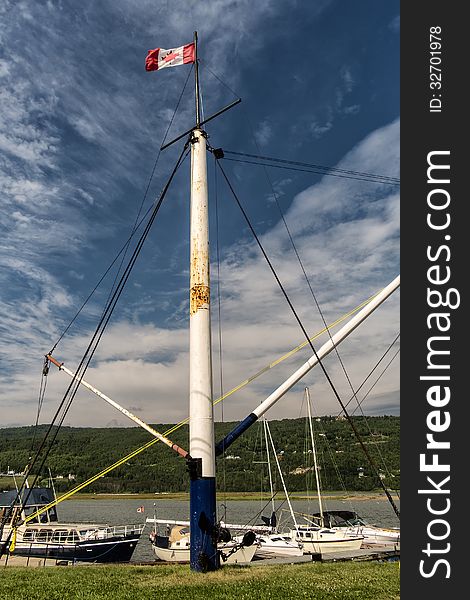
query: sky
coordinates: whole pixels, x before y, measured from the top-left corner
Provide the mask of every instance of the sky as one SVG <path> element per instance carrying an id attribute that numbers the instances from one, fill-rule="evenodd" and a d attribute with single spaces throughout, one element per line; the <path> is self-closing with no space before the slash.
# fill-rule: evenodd
<path id="1" fill-rule="evenodd" d="M 0 427 L 32 425 L 37 415 L 44 355 L 51 350 L 125 243 L 137 218 L 147 211 L 158 196 L 181 151 L 184 140 L 159 153 L 160 146 L 194 124 L 194 88 L 190 64 L 148 73 L 144 67 L 148 49 L 171 48 L 190 43 L 198 31 L 203 115 L 207 117 L 241 96 L 242 102 L 207 125 L 209 143 L 216 148 L 399 178 L 399 1 L 380 0 L 236 1 L 83 0 L 3 1 L 0 7 Z M 337 320 L 399 275 L 399 187 L 286 169 L 266 168 L 223 159 L 222 164 L 306 330 L 313 335 L 324 327 L 315 300 L 328 324 Z M 174 423 L 188 416 L 189 230 L 189 159 L 180 167 L 84 379 L 149 423 Z M 214 398 L 236 386 L 306 340 L 224 182 L 208 154 L 208 169 L 211 251 L 213 371 Z M 331 355 L 323 362 L 344 403 L 350 399 L 352 386 L 358 389 L 399 333 L 399 295 L 398 291 L 338 348 L 347 377 L 337 356 Z M 217 406 L 216 420 L 241 420 L 310 357 L 311 350 L 303 349 Z M 54 350 L 54 356 L 72 370 L 78 365 L 101 314 L 117 271 L 113 268 Z M 341 409 L 324 375 L 316 367 L 266 414 L 271 420 L 301 416 L 303 389 L 308 385 L 316 415 L 337 415 Z M 133 423 L 84 389 L 79 391 L 64 422 L 71 426 L 127 426 Z M 366 415 L 399 415 L 399 355 L 360 405 Z M 39 422 L 49 423 L 70 381 L 66 375 L 51 368 Z M 377 377 L 380 369 L 361 389 L 359 400 Z M 325 335 L 314 342 L 316 348 L 326 341 Z M 350 413 L 361 413 L 353 401 Z"/>

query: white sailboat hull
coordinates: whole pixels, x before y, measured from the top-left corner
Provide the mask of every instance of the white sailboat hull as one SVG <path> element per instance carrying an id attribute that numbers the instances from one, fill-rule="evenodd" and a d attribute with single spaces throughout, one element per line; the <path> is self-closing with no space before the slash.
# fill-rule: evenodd
<path id="1" fill-rule="evenodd" d="M 398 549 L 400 545 L 400 529 L 395 527 L 382 527 L 370 524 L 360 517 L 354 511 L 344 510 L 325 511 L 323 516 L 319 513 L 312 514 L 312 519 L 317 520 L 323 519 L 325 527 L 336 530 L 348 535 L 364 537 L 363 543 L 363 547 L 376 546 L 392 546 Z"/>
<path id="2" fill-rule="evenodd" d="M 222 553 L 222 557 L 221 564 L 239 564 L 251 562 L 257 549 L 257 545 L 253 544 L 252 546 L 239 548 L 234 552 L 224 561 L 223 556 L 229 553 L 233 547 L 233 544 L 219 544 L 218 548 Z M 190 551 L 189 544 L 187 548 L 164 548 L 152 543 L 153 550 L 157 560 L 175 563 L 190 563 Z"/>
<path id="3" fill-rule="evenodd" d="M 391 528 L 390 529 L 370 526 L 359 526 L 357 527 L 341 528 L 351 535 L 361 535 L 364 537 L 363 546 L 375 545 L 384 546 L 389 546 L 399 547 L 400 543 L 400 530 Z"/>
<path id="4" fill-rule="evenodd" d="M 152 518 L 147 518 L 147 522 L 155 524 L 166 524 L 168 528 L 172 525 L 168 535 L 164 536 L 158 534 L 156 530 L 152 531 L 149 536 L 155 556 L 158 560 L 166 562 L 185 563 L 190 562 L 190 544 L 189 521 L 168 520 Z M 227 542 L 220 542 L 217 546 L 221 556 L 221 564 L 225 564 L 248 563 L 252 560 L 259 545 L 258 540 L 250 546 L 241 546 L 242 538 L 236 537 Z M 232 550 L 236 547 L 235 551 Z"/>
<path id="5" fill-rule="evenodd" d="M 268 543 L 261 543 L 255 552 L 255 558 L 263 558 L 290 557 L 295 557 L 303 555 L 303 549 L 299 544 L 292 541 L 291 544 L 278 545 L 267 542 Z"/>
<path id="6" fill-rule="evenodd" d="M 256 539 L 254 557 L 260 559 L 282 557 L 289 557 L 302 556 L 303 552 L 301 544 L 291 539 L 288 535 L 277 533 L 267 534 L 258 535 Z M 239 544 L 241 542 L 242 536 L 237 536 L 232 539 Z"/>
<path id="7" fill-rule="evenodd" d="M 308 527 L 300 526 L 298 530 L 290 530 L 291 537 L 302 544 L 304 554 L 317 554 L 324 555 L 330 553 L 343 552 L 357 550 L 361 548 L 364 538 L 362 535 L 350 535 L 346 532 L 330 529 L 321 529 L 313 527 Z"/>

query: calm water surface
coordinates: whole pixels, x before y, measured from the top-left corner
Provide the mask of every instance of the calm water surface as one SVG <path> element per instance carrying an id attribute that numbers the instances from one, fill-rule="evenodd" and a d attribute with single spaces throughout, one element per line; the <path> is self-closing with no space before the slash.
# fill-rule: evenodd
<path id="1" fill-rule="evenodd" d="M 189 520 L 189 500 L 157 500 L 136 498 L 128 499 L 68 500 L 58 506 L 59 521 L 106 523 L 112 525 L 143 523 L 147 517 L 153 517 L 155 512 L 157 518 Z M 370 523 L 388 527 L 399 527 L 399 522 L 390 504 L 386 499 L 336 500 L 325 499 L 323 508 L 333 510 L 354 510 Z M 226 509 L 222 502 L 218 502 L 218 517 L 230 523 L 246 524 L 261 523 L 260 514 L 271 515 L 271 504 L 265 501 L 251 500 L 226 501 Z M 133 561 L 151 561 L 155 559 L 148 536 L 153 524 L 147 524 L 133 555 Z M 292 500 L 293 511 L 305 513 L 318 512 L 318 505 L 315 501 L 299 500 Z M 280 513 L 280 527 L 284 524 L 288 526 L 292 523 L 286 501 L 281 508 L 286 510 Z M 144 513 L 137 513 L 137 507 L 144 506 Z M 276 501 L 276 510 L 282 504 Z M 299 518 L 299 523 L 303 521 Z"/>

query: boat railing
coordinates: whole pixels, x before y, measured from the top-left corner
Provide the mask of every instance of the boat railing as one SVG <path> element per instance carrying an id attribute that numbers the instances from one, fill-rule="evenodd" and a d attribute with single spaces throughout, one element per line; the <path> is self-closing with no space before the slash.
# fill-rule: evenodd
<path id="1" fill-rule="evenodd" d="M 137 523 L 139 524 L 127 525 L 109 525 L 105 527 L 95 527 L 87 531 L 80 531 L 81 537 L 88 539 L 105 539 L 115 537 L 127 537 L 128 535 L 141 534 L 145 527 L 145 523 Z"/>

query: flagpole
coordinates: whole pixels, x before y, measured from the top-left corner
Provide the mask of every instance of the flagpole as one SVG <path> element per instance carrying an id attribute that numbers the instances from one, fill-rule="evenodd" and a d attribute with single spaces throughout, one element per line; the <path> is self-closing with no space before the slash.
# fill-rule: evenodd
<path id="1" fill-rule="evenodd" d="M 199 84 L 197 58 L 197 32 L 195 32 L 195 71 L 196 125 L 191 134 L 191 187 L 190 210 L 190 287 L 189 410 L 190 458 L 188 464 L 190 475 L 190 566 L 192 570 L 201 572 L 217 570 L 220 566 L 220 558 L 217 550 L 215 450 L 212 387 L 211 333 L 210 312 L 210 286 L 209 227 L 206 146 L 206 135 L 200 124 Z"/>
<path id="2" fill-rule="evenodd" d="M 200 105 L 199 82 L 198 59 L 197 47 L 198 35 L 196 30 L 194 33 L 194 42 L 195 74 L 195 95 L 196 117 L 196 128 L 199 128 L 201 120 L 200 117 Z"/>

